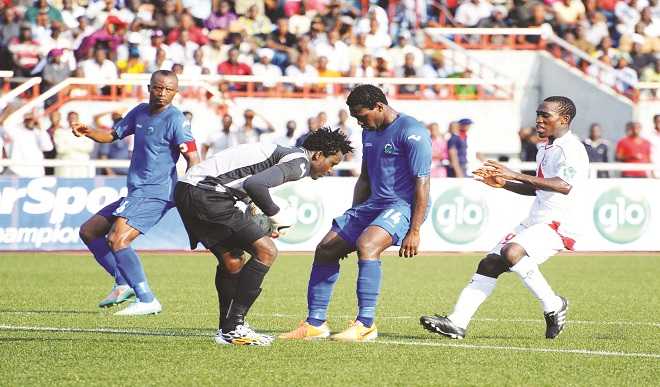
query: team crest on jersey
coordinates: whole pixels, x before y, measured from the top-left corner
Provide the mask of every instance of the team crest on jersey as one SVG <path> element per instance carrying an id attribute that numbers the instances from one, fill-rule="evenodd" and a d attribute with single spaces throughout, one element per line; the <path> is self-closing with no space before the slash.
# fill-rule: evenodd
<path id="1" fill-rule="evenodd" d="M 153 134 L 155 131 L 154 127 L 150 126 L 147 129 L 146 134 L 149 135 Z"/>
<path id="2" fill-rule="evenodd" d="M 384 147 L 384 153 L 387 154 L 393 154 L 394 152 L 394 147 L 393 145 L 388 143 Z"/>

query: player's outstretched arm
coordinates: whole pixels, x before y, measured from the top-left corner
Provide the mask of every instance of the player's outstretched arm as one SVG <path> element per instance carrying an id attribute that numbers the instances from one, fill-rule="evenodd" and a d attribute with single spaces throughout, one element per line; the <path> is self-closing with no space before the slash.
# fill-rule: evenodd
<path id="1" fill-rule="evenodd" d="M 488 160 L 485 164 L 486 167 L 492 169 L 495 175 L 503 178 L 508 181 L 504 188 L 508 190 L 525 195 L 536 195 L 534 194 L 529 194 L 530 189 L 537 190 L 541 190 L 557 192 L 564 194 L 568 194 L 573 187 L 565 181 L 558 177 L 547 178 L 532 176 L 513 171 L 507 168 L 503 165 L 493 160 Z M 513 182 L 518 182 L 517 184 Z"/>
<path id="2" fill-rule="evenodd" d="M 85 136 L 97 142 L 102 143 L 108 143 L 112 142 L 117 138 L 115 133 L 91 128 L 81 123 L 74 123 L 71 125 L 73 134 L 77 137 Z"/>
<path id="3" fill-rule="evenodd" d="M 362 160 L 361 172 L 354 188 L 353 198 L 352 205 L 353 207 L 361 203 L 366 201 L 369 197 L 371 193 L 370 188 L 370 181 L 367 167 L 366 163 L 366 159 Z"/>
<path id="4" fill-rule="evenodd" d="M 423 176 L 415 178 L 415 193 L 411 219 L 410 227 L 408 232 L 402 242 L 399 252 L 399 256 L 402 257 L 411 258 L 417 255 L 420 241 L 420 229 L 423 222 L 426 209 L 428 205 L 430 193 L 430 176 Z"/>

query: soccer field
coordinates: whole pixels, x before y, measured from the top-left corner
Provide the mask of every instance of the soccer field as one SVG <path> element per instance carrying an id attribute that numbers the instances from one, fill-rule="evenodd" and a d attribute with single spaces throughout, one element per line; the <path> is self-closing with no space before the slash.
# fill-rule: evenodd
<path id="1" fill-rule="evenodd" d="M 112 316 L 117 309 L 99 310 L 95 304 L 106 295 L 111 285 L 106 275 L 89 255 L 70 253 L 29 254 L 1 253 L 0 268 L 0 386 L 51 385 L 284 385 L 288 386 L 385 385 L 658 385 L 660 378 L 660 283 L 658 279 L 659 255 L 566 255 L 554 257 L 541 268 L 555 289 L 571 301 L 568 327 L 556 341 L 544 339 L 545 324 L 538 303 L 514 275 L 503 275 L 494 294 L 479 311 L 464 341 L 453 341 L 425 332 L 417 321 L 421 314 L 448 312 L 480 259 L 478 254 L 429 255 L 407 260 L 392 256 L 384 257 L 384 278 L 377 321 L 380 336 L 375 343 L 301 342 L 275 341 L 272 347 L 217 346 L 211 338 L 217 325 L 217 305 L 214 285 L 215 259 L 209 254 L 142 254 L 151 285 L 164 307 L 162 315 L 132 318 Z M 282 255 L 268 275 L 263 292 L 248 318 L 254 329 L 278 334 L 294 328 L 306 313 L 306 288 L 311 259 L 309 255 Z M 330 326 L 334 332 L 343 329 L 355 313 L 356 258 L 352 257 L 342 263 L 342 270 L 330 309 Z"/>

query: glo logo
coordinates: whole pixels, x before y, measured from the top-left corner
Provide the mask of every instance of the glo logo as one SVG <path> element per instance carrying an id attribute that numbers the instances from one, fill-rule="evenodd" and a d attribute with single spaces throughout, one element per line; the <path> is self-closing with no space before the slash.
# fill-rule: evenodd
<path id="1" fill-rule="evenodd" d="M 450 243 L 459 244 L 465 244 L 476 240 L 480 235 L 485 227 L 488 213 L 488 206 L 478 190 L 466 188 L 453 188 L 446 191 L 436 198 L 433 206 L 432 215 L 433 225 L 439 236 Z"/>
<path id="2" fill-rule="evenodd" d="M 649 204 L 642 192 L 635 192 L 629 189 L 625 189 L 617 187 L 605 192 L 597 199 L 594 205 L 593 212 L 594 222 L 601 235 L 610 241 L 616 243 L 623 244 L 632 242 L 640 238 L 649 223 L 651 213 Z"/>
<path id="3" fill-rule="evenodd" d="M 274 200 L 280 208 L 294 207 L 297 218 L 297 222 L 286 234 L 278 238 L 280 241 L 291 244 L 300 243 L 309 239 L 319 231 L 323 217 L 323 201 L 321 196 L 316 193 L 312 184 L 299 183 L 288 185 L 274 191 Z"/>

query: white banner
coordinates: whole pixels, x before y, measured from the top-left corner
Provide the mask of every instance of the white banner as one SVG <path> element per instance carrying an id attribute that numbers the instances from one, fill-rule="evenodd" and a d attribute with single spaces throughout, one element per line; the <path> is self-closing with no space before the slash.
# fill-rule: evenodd
<path id="1" fill-rule="evenodd" d="M 526 217 L 534 198 L 515 194 L 502 189 L 493 189 L 470 179 L 434 179 L 431 184 L 431 209 L 421 231 L 421 251 L 488 251 Z M 660 190 L 660 180 L 644 179 L 597 179 L 589 180 L 584 202 L 574 216 L 580 217 L 583 228 L 576 248 L 585 251 L 660 251 L 660 202 L 657 194 Z M 306 180 L 286 185 L 272 191 L 280 204 L 294 206 L 298 212 L 298 222 L 287 236 L 278 239 L 278 247 L 283 251 L 313 251 L 316 245 L 331 227 L 332 219 L 350 207 L 355 178 L 324 178 L 317 181 Z"/>

